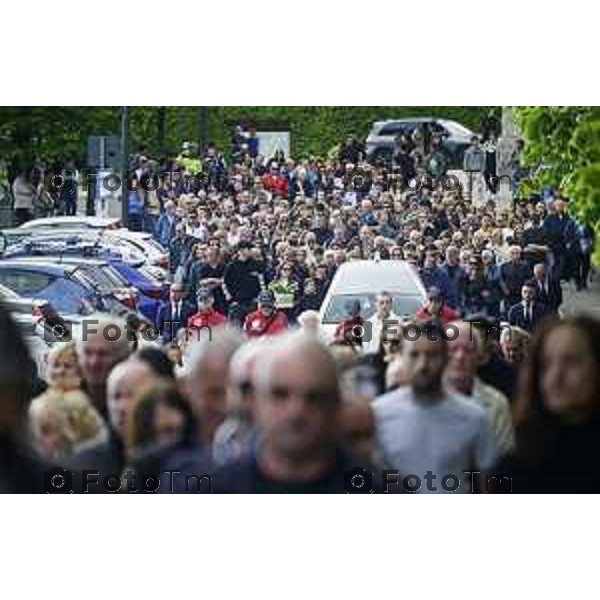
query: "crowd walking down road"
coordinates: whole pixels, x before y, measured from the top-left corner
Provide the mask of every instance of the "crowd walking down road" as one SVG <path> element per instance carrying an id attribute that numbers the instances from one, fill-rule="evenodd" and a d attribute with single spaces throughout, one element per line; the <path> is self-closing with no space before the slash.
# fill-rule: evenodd
<path id="1" fill-rule="evenodd" d="M 557 191 L 546 197 L 519 197 L 508 207 L 499 202 L 495 158 L 500 125 L 490 114 L 457 163 L 443 135 L 424 126 L 398 135 L 387 155 L 372 154 L 350 134 L 330 156 L 262 156 L 260 139 L 237 128 L 228 149 L 185 143 L 177 157 L 161 158 L 140 152 L 131 155 L 126 221 L 82 215 L 81 178 L 73 162 L 27 166 L 11 182 L 15 227 L 4 230 L 4 256 L 0 261 L 0 492 L 326 493 L 597 492 L 600 480 L 596 454 L 600 447 L 600 302 L 592 265 L 594 229 L 576 219 L 567 199 Z M 57 310 L 46 329 L 54 333 L 43 361 L 33 360 L 15 308 L 22 298 L 34 298 L 37 312 Z M 375 273 L 373 286 L 366 289 L 345 275 L 356 262 Z M 481 192 L 453 184 L 474 172 Z M 377 269 L 386 262 L 398 275 L 377 278 Z M 512 182 L 525 176 L 516 156 Z M 70 335 L 56 336 L 57 323 Z"/>

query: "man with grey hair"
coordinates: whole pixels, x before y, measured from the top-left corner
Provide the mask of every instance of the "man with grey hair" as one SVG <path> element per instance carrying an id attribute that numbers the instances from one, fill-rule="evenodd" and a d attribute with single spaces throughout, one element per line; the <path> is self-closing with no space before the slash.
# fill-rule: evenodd
<path id="1" fill-rule="evenodd" d="M 453 338 L 448 343 L 448 361 L 444 375 L 444 379 L 447 386 L 454 391 L 462 394 L 485 410 L 496 433 L 499 455 L 506 455 L 514 449 L 515 444 L 514 431 L 509 401 L 504 394 L 497 389 L 485 383 L 477 377 L 477 370 L 482 349 L 482 341 L 480 332 L 469 323 L 462 321 L 456 321 L 450 324 L 453 328 Z"/>
<path id="2" fill-rule="evenodd" d="M 126 323 L 123 319 L 114 316 L 102 314 L 97 314 L 85 318 L 82 324 L 81 335 L 76 338 L 76 346 L 85 390 L 94 405 L 103 417 L 107 417 L 106 394 L 106 384 L 109 373 L 116 364 L 126 359 L 132 353 L 132 340 L 128 334 Z"/>
<path id="3" fill-rule="evenodd" d="M 231 493 L 342 493 L 346 490 L 347 474 L 352 469 L 352 461 L 338 446 L 338 423 L 341 400 L 336 364 L 328 350 L 313 337 L 299 332 L 281 335 L 273 341 L 257 366 L 254 417 L 259 433 L 255 450 L 248 455 L 218 470 L 213 477 L 213 491 Z"/>
<path id="4" fill-rule="evenodd" d="M 102 484 L 106 475 L 121 474 L 125 466 L 125 439 L 128 421 L 136 396 L 157 383 L 161 379 L 147 362 L 140 360 L 134 355 L 128 359 L 117 364 L 110 372 L 107 378 L 106 390 L 107 394 L 108 430 L 108 439 L 100 443 L 81 451 L 73 457 L 70 462 L 71 468 L 78 473 L 77 481 L 81 486 L 81 492 L 102 493 L 108 491 Z M 86 477 L 84 470 L 96 470 L 98 475 Z"/>

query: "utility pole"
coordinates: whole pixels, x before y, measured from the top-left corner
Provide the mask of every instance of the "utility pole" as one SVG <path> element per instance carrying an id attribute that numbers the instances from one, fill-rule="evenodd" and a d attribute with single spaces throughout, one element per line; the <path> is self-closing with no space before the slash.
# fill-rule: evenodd
<path id="1" fill-rule="evenodd" d="M 128 187 L 129 165 L 129 122 L 128 107 L 124 106 L 121 110 L 121 139 L 122 161 L 121 194 L 121 216 L 122 226 L 126 227 L 128 222 Z"/>

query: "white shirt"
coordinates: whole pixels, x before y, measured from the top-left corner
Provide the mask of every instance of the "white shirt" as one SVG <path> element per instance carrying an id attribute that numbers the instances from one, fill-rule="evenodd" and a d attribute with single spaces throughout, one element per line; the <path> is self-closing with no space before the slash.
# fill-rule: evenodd
<path id="1" fill-rule="evenodd" d="M 363 344 L 363 352 L 369 354 L 375 354 L 379 351 L 383 328 L 383 320 L 392 320 L 392 316 L 388 316 L 383 319 L 376 313 L 369 321 L 372 328 L 372 335 L 371 340 Z M 389 335 L 394 329 L 393 324 L 388 326 L 387 334 Z"/>
<path id="2" fill-rule="evenodd" d="M 485 410 L 463 396 L 452 392 L 445 392 L 445 399 L 432 403 L 425 403 L 417 400 L 411 387 L 407 386 L 381 396 L 372 403 L 376 426 L 376 441 L 385 464 L 400 472 L 400 480 L 409 475 L 416 475 L 422 481 L 418 493 L 433 493 L 425 478 L 429 470 L 435 477 L 431 485 L 440 493 L 447 493 L 442 486 L 442 480 L 447 476 L 458 478 L 459 486 L 455 491 L 461 493 L 469 492 L 471 476 L 463 471 L 489 471 L 497 462 L 498 455 L 496 437 Z M 447 487 L 455 488 L 454 480 L 446 479 Z"/>

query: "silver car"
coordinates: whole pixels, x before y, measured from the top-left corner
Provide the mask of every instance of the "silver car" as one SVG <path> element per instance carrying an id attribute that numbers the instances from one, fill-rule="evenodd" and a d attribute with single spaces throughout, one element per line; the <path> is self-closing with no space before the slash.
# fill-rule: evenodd
<path id="1" fill-rule="evenodd" d="M 417 127 L 427 125 L 431 133 L 442 137 L 444 147 L 452 158 L 458 165 L 462 165 L 462 157 L 466 149 L 470 144 L 471 138 L 476 134 L 456 121 L 431 117 L 378 121 L 374 123 L 365 143 L 367 156 L 370 161 L 380 159 L 387 160 L 391 158 L 394 150 L 395 138 L 400 134 L 405 133 L 411 136 Z"/>

